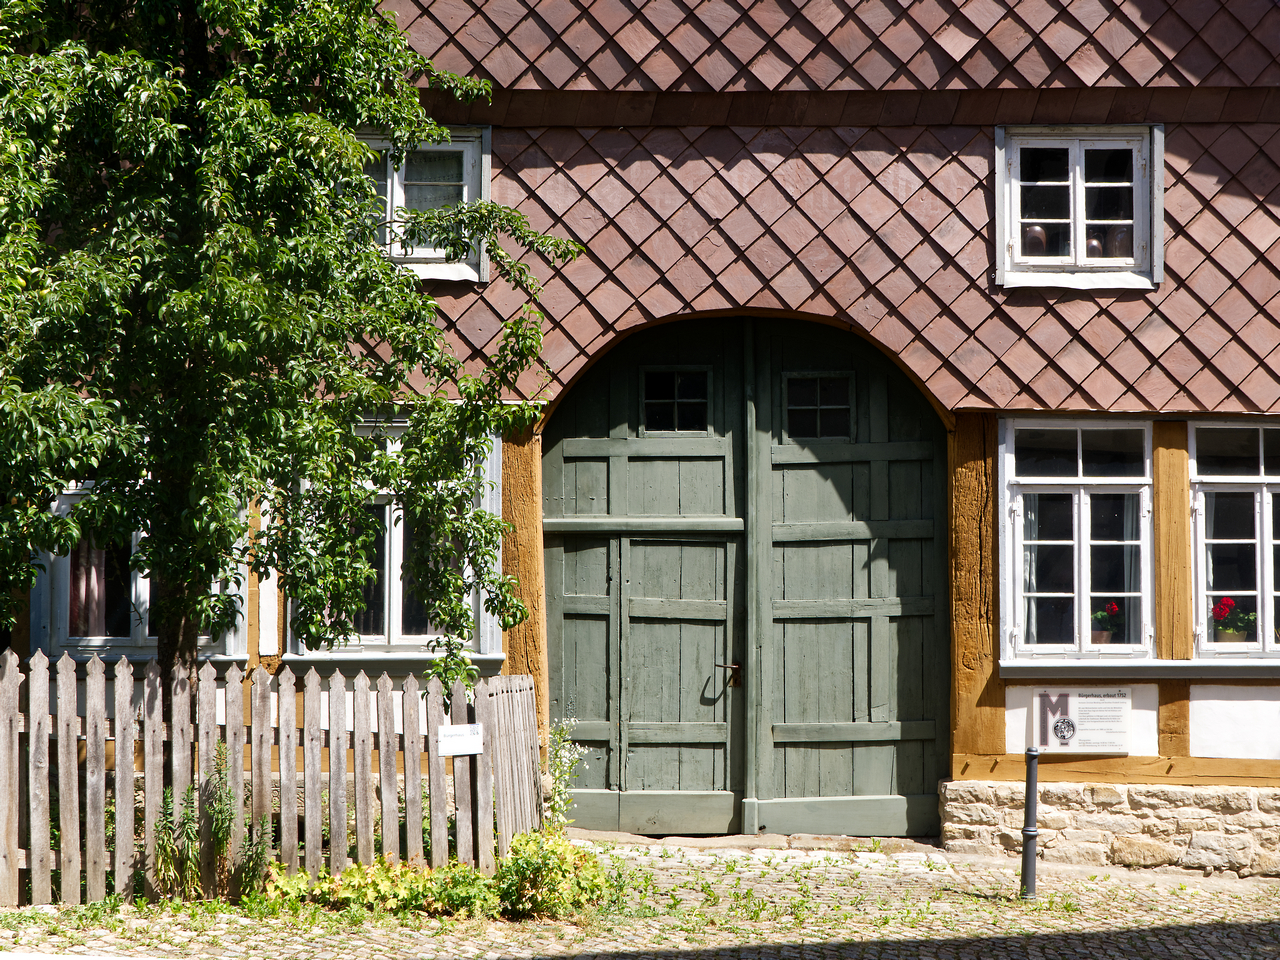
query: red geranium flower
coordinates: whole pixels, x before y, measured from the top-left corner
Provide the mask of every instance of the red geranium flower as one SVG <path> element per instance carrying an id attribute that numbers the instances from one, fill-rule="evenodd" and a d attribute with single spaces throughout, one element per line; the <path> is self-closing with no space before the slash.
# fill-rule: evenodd
<path id="1" fill-rule="evenodd" d="M 1229 597 L 1222 597 L 1218 603 L 1213 607 L 1212 612 L 1215 621 L 1221 621 L 1227 617 L 1236 605 L 1234 601 Z"/>
<path id="2" fill-rule="evenodd" d="M 1120 610 L 1117 603 L 1113 602 L 1107 604 L 1105 609 L 1107 614 L 1110 616 L 1115 616 L 1119 614 Z"/>

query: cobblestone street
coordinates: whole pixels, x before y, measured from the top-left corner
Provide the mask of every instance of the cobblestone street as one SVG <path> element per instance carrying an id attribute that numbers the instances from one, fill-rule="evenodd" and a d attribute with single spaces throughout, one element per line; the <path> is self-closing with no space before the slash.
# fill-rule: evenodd
<path id="1" fill-rule="evenodd" d="M 908 841 L 838 841 L 824 849 L 752 848 L 667 843 L 661 844 L 596 844 L 611 874 L 625 881 L 627 893 L 621 908 L 566 922 L 423 921 L 358 923 L 331 914 L 262 919 L 236 912 L 218 913 L 204 905 L 157 911 L 151 908 L 98 916 L 87 910 L 59 914 L 47 908 L 12 911 L 0 917 L 0 949 L 18 954 L 75 956 L 234 957 L 240 960 L 473 957 L 488 960 L 550 956 L 641 958 L 691 957 L 802 958 L 1208 957 L 1233 959 L 1280 956 L 1280 884 L 1270 880 L 1205 877 L 1185 872 L 1137 872 L 1041 865 L 1036 902 L 1018 900 L 1017 861 L 948 856 Z"/>

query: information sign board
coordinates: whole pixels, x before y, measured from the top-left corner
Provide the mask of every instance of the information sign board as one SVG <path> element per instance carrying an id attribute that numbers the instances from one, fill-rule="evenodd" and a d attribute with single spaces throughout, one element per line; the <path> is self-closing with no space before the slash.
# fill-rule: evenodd
<path id="1" fill-rule="evenodd" d="M 439 756 L 477 755 L 481 753 L 483 748 L 483 724 L 446 724 L 438 727 Z"/>
<path id="2" fill-rule="evenodd" d="M 1090 754 L 1129 755 L 1131 729 L 1131 688 L 1041 688 L 1034 690 L 1032 703 L 1033 721 L 1033 742 L 1043 754 Z"/>

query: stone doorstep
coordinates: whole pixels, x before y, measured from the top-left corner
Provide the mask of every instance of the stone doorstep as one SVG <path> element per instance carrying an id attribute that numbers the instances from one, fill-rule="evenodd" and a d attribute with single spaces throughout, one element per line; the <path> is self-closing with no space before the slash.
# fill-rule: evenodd
<path id="1" fill-rule="evenodd" d="M 874 850 L 887 855 L 915 853 L 940 857 L 941 848 L 931 841 L 906 838 L 862 838 L 834 835 L 795 834 L 791 835 L 768 834 L 683 837 L 676 836 L 652 837 L 621 832 L 588 830 L 569 826 L 566 833 L 572 838 L 593 842 L 642 847 L 648 846 L 675 847 L 703 850 L 737 850 L 748 852 L 761 849 L 848 852 L 866 852 Z"/>

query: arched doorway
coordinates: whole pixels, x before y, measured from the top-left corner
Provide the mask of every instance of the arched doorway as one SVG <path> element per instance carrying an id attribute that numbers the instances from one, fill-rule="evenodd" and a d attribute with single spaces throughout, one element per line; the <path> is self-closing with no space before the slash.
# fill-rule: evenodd
<path id="1" fill-rule="evenodd" d="M 729 318 L 680 322 L 636 334 L 602 359 L 562 399 L 543 435 L 544 506 L 552 717 L 576 717 L 575 739 L 588 748 L 572 815 L 580 826 L 645 833 L 804 832 L 919 836 L 937 831 L 937 785 L 947 754 L 949 673 L 945 430 L 924 396 L 889 360 L 855 335 L 804 321 Z"/>

